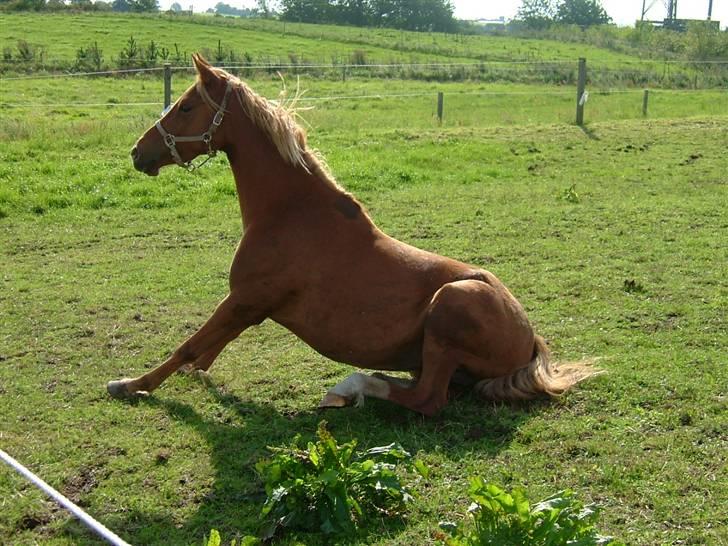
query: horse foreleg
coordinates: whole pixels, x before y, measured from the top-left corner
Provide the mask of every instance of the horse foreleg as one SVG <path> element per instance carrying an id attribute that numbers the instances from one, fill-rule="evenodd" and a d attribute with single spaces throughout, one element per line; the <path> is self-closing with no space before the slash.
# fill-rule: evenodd
<path id="1" fill-rule="evenodd" d="M 218 306 L 208 321 L 193 335 L 187 340 L 162 364 L 153 370 L 137 378 L 112 381 L 107 384 L 107 390 L 112 397 L 121 398 L 153 391 L 169 376 L 187 363 L 197 362 L 209 368 L 215 358 L 229 342 L 236 338 L 246 328 L 261 321 L 261 317 L 253 313 L 251 307 L 243 305 L 238 297 L 231 293 Z"/>
<path id="2" fill-rule="evenodd" d="M 198 371 L 202 372 L 206 372 L 211 366 L 222 351 L 226 347 L 228 343 L 227 341 L 223 341 L 210 349 L 204 353 L 193 362 L 187 363 L 181 366 L 178 371 L 182 373 L 190 373 Z"/>

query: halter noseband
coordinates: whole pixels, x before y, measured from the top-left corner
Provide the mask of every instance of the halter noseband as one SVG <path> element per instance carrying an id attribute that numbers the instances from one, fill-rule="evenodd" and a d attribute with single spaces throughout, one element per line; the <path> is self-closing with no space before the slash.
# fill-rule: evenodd
<path id="1" fill-rule="evenodd" d="M 176 136 L 169 133 L 165 130 L 161 124 L 161 119 L 156 122 L 155 126 L 161 135 L 173 158 L 176 164 L 184 168 L 190 173 L 203 165 L 217 154 L 217 150 L 213 149 L 212 144 L 213 134 L 222 123 L 225 111 L 233 85 L 229 79 L 222 102 L 214 116 L 208 129 L 205 133 L 195 136 Z M 208 157 L 203 161 L 195 166 L 191 160 L 187 162 L 183 161 L 176 147 L 176 142 L 199 142 L 203 142 L 207 145 L 208 149 L 207 153 Z"/>

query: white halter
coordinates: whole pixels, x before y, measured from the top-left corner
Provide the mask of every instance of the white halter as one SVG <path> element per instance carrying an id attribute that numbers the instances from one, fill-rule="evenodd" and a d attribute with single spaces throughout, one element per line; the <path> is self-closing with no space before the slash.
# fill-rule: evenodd
<path id="1" fill-rule="evenodd" d="M 214 133 L 221 124 L 223 120 L 224 114 L 233 85 L 228 79 L 226 90 L 222 101 L 207 131 L 201 135 L 193 136 L 176 136 L 169 133 L 165 130 L 161 124 L 161 119 L 156 122 L 155 126 L 161 135 L 173 158 L 176 164 L 191 172 L 195 170 L 203 165 L 217 154 L 217 150 L 212 148 L 212 138 Z M 197 165 L 193 164 L 191 160 L 184 163 L 176 147 L 176 142 L 198 142 L 200 141 L 206 143 L 208 148 L 206 159 Z"/>

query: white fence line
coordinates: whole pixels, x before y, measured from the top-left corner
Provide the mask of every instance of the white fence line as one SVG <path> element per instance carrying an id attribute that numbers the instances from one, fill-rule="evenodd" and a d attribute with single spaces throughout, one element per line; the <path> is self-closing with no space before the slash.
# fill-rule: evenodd
<path id="1" fill-rule="evenodd" d="M 346 69 L 407 68 L 450 68 L 467 67 L 478 68 L 491 66 L 530 66 L 569 65 L 574 64 L 574 60 L 553 59 L 555 60 L 525 61 L 501 61 L 497 60 L 443 63 L 432 62 L 428 63 L 389 63 L 345 64 L 323 63 L 319 64 L 297 63 L 280 63 L 272 62 L 264 64 L 224 64 L 216 67 L 228 70 L 292 70 L 323 69 L 342 70 Z M 69 72 L 50 74 L 34 74 L 0 78 L 0 81 L 9 81 L 109 75 L 119 75 L 150 72 L 161 72 L 165 70 L 164 65 L 155 67 L 120 69 L 86 72 Z M 644 60 L 635 60 L 594 61 L 591 66 L 607 66 L 611 64 L 650 64 L 659 67 L 667 64 L 672 65 L 684 64 L 689 66 L 702 65 L 728 65 L 728 60 L 712 60 L 696 61 L 674 60 Z M 195 67 L 191 66 L 170 66 L 172 71 L 192 71 Z M 613 69 L 603 68 L 603 70 L 611 72 Z"/>
<path id="2" fill-rule="evenodd" d="M 130 546 L 129 544 L 96 520 L 59 492 L 29 470 L 0 448 L 0 459 L 40 489 L 77 518 L 85 525 L 95 533 L 114 546 Z"/>
<path id="3" fill-rule="evenodd" d="M 16 108 L 51 108 L 116 107 L 140 107 L 159 106 L 163 105 L 163 101 L 145 102 L 129 102 L 119 103 L 115 102 L 97 103 L 14 103 L 0 101 L 0 106 Z M 297 102 L 315 102 L 361 100 L 381 100 L 403 98 L 430 97 L 436 97 L 438 92 L 434 90 L 429 92 L 407 93 L 394 93 L 384 94 L 380 93 L 355 95 L 335 95 L 315 97 L 300 97 Z M 558 96 L 573 96 L 573 89 L 559 91 L 447 91 L 447 96 L 531 96 L 535 95 Z M 724 92 L 723 88 L 707 89 L 686 89 L 682 90 L 670 89 L 658 89 L 650 88 L 650 94 L 681 94 L 715 92 Z M 643 94 L 644 90 L 640 88 L 630 89 L 598 89 L 590 91 L 592 96 L 606 96 L 614 94 Z M 268 100 L 275 102 L 277 98 L 269 98 Z"/>

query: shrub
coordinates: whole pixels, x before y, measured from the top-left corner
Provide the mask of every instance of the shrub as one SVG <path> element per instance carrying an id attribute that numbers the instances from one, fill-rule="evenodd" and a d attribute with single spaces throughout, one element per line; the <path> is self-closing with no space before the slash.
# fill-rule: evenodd
<path id="1" fill-rule="evenodd" d="M 363 452 L 356 453 L 356 440 L 339 445 L 327 429 L 325 421 L 318 424 L 318 442 L 309 442 L 305 449 L 298 446 L 300 439 L 296 438 L 291 447 L 274 449 L 273 459 L 260 461 L 255 467 L 264 482 L 267 497 L 261 513 L 268 522 L 262 536 L 269 539 L 280 527 L 335 534 L 350 533 L 374 517 L 402 515 L 412 498 L 409 488 L 403 485 L 395 470 L 398 465 L 413 468 L 426 478 L 427 470 L 420 461 L 411 462 L 411 455 L 396 444 L 373 448 Z"/>
<path id="2" fill-rule="evenodd" d="M 209 536 L 202 542 L 203 546 L 222 546 L 222 540 L 220 534 L 216 529 L 212 529 Z M 230 546 L 257 546 L 261 544 L 261 541 L 255 537 L 246 535 L 239 542 L 234 539 L 230 542 Z"/>
<path id="3" fill-rule="evenodd" d="M 77 71 L 101 71 L 103 62 L 103 52 L 96 41 L 85 48 L 83 47 L 79 48 L 76 53 L 76 61 L 73 68 Z"/>
<path id="4" fill-rule="evenodd" d="M 618 545 L 612 538 L 599 535 L 594 526 L 598 514 L 593 506 L 583 506 L 569 490 L 558 492 L 531 507 L 523 490 L 516 488 L 510 493 L 477 477 L 471 480 L 469 495 L 473 502 L 468 511 L 474 525 L 467 526 L 444 522 L 439 526 L 451 535 L 443 540 L 447 546 L 536 546 L 577 544 L 581 546 Z"/>

